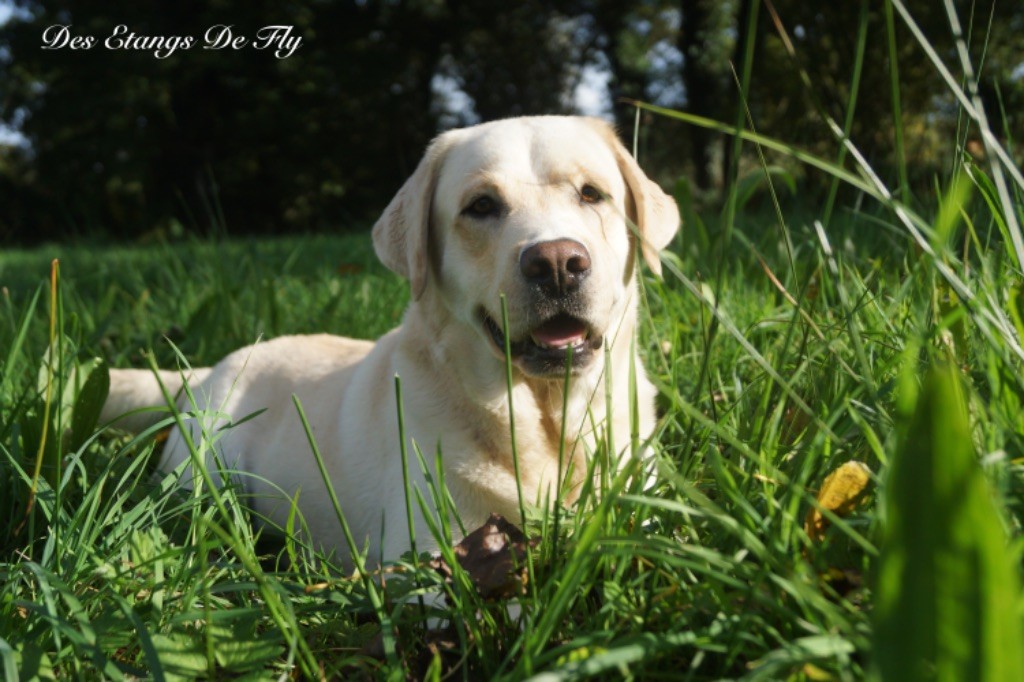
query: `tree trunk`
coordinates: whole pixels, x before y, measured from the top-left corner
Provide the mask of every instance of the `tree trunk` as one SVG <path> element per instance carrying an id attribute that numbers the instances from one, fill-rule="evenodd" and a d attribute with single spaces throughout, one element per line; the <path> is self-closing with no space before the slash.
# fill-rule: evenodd
<path id="1" fill-rule="evenodd" d="M 756 41 L 756 35 L 749 32 L 747 28 L 753 9 L 753 0 L 740 0 L 740 4 L 736 22 L 737 38 L 733 52 L 732 61 L 739 78 L 742 78 L 742 68 L 748 44 L 752 41 Z M 727 182 L 733 172 L 733 145 L 731 141 L 725 144 L 722 159 L 722 181 Z M 726 116 L 731 114 L 737 110 L 733 108 L 732 112 L 726 111 Z M 736 96 L 737 106 L 741 105 Z"/>
<path id="2" fill-rule="evenodd" d="M 709 36 L 709 32 L 713 30 L 711 10 L 707 0 L 682 0 L 681 7 L 682 18 L 677 46 L 683 56 L 682 77 L 686 92 L 686 106 L 689 113 L 714 119 L 718 111 L 720 83 L 711 60 L 702 58 Z M 713 184 L 713 147 L 716 137 L 710 130 L 697 126 L 690 126 L 690 153 L 693 166 L 695 183 L 701 189 L 710 189 Z"/>

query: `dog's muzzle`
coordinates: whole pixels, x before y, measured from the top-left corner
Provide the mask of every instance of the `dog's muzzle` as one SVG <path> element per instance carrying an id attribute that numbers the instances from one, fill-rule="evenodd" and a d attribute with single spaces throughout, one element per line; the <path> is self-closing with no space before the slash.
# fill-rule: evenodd
<path id="1" fill-rule="evenodd" d="M 547 377 L 563 377 L 567 366 L 575 373 L 587 367 L 603 344 L 603 337 L 586 318 L 581 288 L 591 271 L 590 255 L 582 244 L 573 240 L 564 239 L 537 243 L 523 250 L 519 260 L 520 272 L 526 283 L 530 301 L 530 318 L 538 322 L 529 324 L 529 331 L 521 338 L 512 338 L 508 344 L 512 362 L 530 376 Z M 483 324 L 500 355 L 505 354 L 506 338 L 501 325 L 482 308 L 480 314 Z"/>

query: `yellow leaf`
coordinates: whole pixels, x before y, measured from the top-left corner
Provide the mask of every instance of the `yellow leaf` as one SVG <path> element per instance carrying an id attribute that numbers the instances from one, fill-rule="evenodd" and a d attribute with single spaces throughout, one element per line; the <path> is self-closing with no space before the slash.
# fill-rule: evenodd
<path id="1" fill-rule="evenodd" d="M 852 512 L 859 502 L 870 480 L 870 470 L 864 463 L 857 461 L 849 461 L 837 468 L 825 478 L 817 497 L 820 507 L 840 516 L 845 516 Z M 805 522 L 805 530 L 812 540 L 820 541 L 829 525 L 828 521 L 818 508 L 811 508 L 808 513 Z"/>
<path id="2" fill-rule="evenodd" d="M 833 675 L 826 671 L 810 663 L 806 663 L 802 669 L 804 676 L 809 680 L 816 682 L 826 682 L 836 679 Z"/>

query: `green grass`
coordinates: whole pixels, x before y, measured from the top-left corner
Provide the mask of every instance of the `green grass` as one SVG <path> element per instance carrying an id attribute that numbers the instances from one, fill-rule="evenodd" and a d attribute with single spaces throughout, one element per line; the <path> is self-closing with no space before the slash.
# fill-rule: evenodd
<path id="1" fill-rule="evenodd" d="M 723 130 L 755 146 L 762 164 L 733 184 L 721 213 L 698 210 L 679 192 L 688 224 L 666 256 L 664 280 L 645 279 L 639 350 L 659 391 L 660 424 L 650 445 L 659 467 L 653 489 L 628 476 L 607 476 L 571 510 L 533 517 L 526 530 L 540 541 L 528 560 L 529 580 L 515 616 L 503 601 L 483 602 L 459 569 L 449 584 L 411 555 L 388 570 L 344 573 L 300 542 L 269 543 L 254 536 L 244 501 L 230 488 L 181 494 L 170 479 L 153 475 L 154 434 L 128 437 L 93 423 L 102 367 L 88 362 L 96 356 L 115 366 L 175 365 L 180 353 L 198 366 L 263 336 L 318 331 L 372 338 L 396 325 L 407 300 L 405 286 L 375 262 L 367 235 L 149 245 L 130 249 L 64 247 L 0 253 L 0 659 L 6 679 L 247 677 L 488 679 L 579 678 L 710 679 L 1019 679 L 1022 528 L 1024 520 L 1024 285 L 1016 252 L 1024 210 L 1024 181 L 995 151 L 983 168 L 961 155 L 931 195 L 908 198 L 885 183 L 905 184 L 906 168 L 888 181 L 876 176 L 838 126 L 835 159 L 814 158 L 753 131 L 664 110 L 660 114 Z M 829 474 L 851 460 L 867 465 L 871 480 L 847 511 L 819 502 L 817 494 Z M 786 176 L 768 165 L 773 154 L 806 165 L 835 183 L 823 200 L 781 192 Z M 406 490 L 410 505 L 449 506 L 442 479 L 426 490 Z M 805 520 L 816 509 L 829 523 L 823 535 L 808 532 Z M 441 453 L 415 451 L 394 454 L 423 467 Z M 50 260 L 60 257 L 59 285 L 50 287 Z M 449 535 L 448 514 L 438 515 L 437 535 Z M 979 126 L 968 97 L 963 116 Z"/>
<path id="2" fill-rule="evenodd" d="M 0 656 L 22 675 L 171 677 L 299 670 L 303 676 L 453 672 L 469 679 L 548 672 L 565 679 L 594 672 L 672 678 L 832 676 L 863 678 L 871 659 L 871 587 L 881 545 L 879 487 L 898 445 L 896 390 L 902 369 L 952 355 L 970 395 L 973 440 L 1016 536 L 1022 504 L 1019 362 L 980 334 L 938 279 L 931 261 L 897 239 L 883 212 L 850 214 L 836 232 L 877 234 L 865 244 L 828 252 L 806 216 L 792 216 L 789 237 L 798 271 L 791 270 L 784 241 L 753 211 L 715 263 L 684 238 L 661 283 L 648 279 L 640 347 L 660 391 L 661 420 L 654 447 L 659 459 L 659 484 L 647 493 L 625 480 L 609 482 L 612 494 L 588 498 L 554 529 L 551 518 L 530 528 L 545 538 L 533 557 L 534 585 L 522 599 L 523 621 L 511 621 L 500 604 L 482 604 L 463 583 L 452 586 L 458 632 L 447 635 L 454 648 L 432 647 L 416 593 L 440 582 L 435 573 L 408 565 L 385 581 L 352 579 L 312 559 L 306 549 L 257 546 L 240 503 L 228 489 L 220 500 L 176 494 L 169 480 L 149 479 L 152 437 L 133 440 L 106 433 L 62 452 L 62 480 L 56 491 L 42 478 L 34 509 L 24 526 L 35 447 L 46 384 L 37 380 L 48 344 L 48 250 L 3 256 L 0 277 L 16 284 L 5 298 L 0 348 L 21 347 L 2 365 L 0 431 L 6 563 L 0 565 Z M 96 355 L 124 366 L 138 349 L 152 347 L 164 365 L 174 363 L 173 349 L 160 337 L 178 324 L 176 342 L 196 364 L 215 361 L 222 352 L 268 334 L 321 330 L 371 337 L 395 324 L 406 299 L 405 287 L 371 263 L 366 236 L 154 247 L 114 253 L 76 249 L 61 254 L 60 329 L 66 338 L 63 367 Z M 876 477 L 856 512 L 835 522 L 821 543 L 808 538 L 803 522 L 825 475 L 849 459 L 866 462 Z M 976 259 L 967 280 L 975 290 L 1010 293 L 1017 277 L 995 250 Z M 355 261 L 363 270 L 339 275 L 338 264 Z M 995 237 L 976 217 L 980 242 Z M 792 296 L 795 306 L 767 274 L 770 270 Z"/>

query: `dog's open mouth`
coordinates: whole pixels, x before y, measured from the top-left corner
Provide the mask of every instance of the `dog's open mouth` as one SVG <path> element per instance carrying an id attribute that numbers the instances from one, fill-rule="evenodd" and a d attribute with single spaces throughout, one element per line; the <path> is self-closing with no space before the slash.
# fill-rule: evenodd
<path id="1" fill-rule="evenodd" d="M 522 340 L 512 340 L 509 344 L 512 361 L 528 374 L 540 376 L 564 375 L 568 353 L 572 352 L 572 370 L 578 370 L 590 363 L 595 351 L 600 349 L 603 343 L 603 337 L 595 332 L 587 322 L 567 313 L 558 313 L 533 328 Z M 504 356 L 506 340 L 500 324 L 481 310 L 483 324 L 500 355 Z"/>

